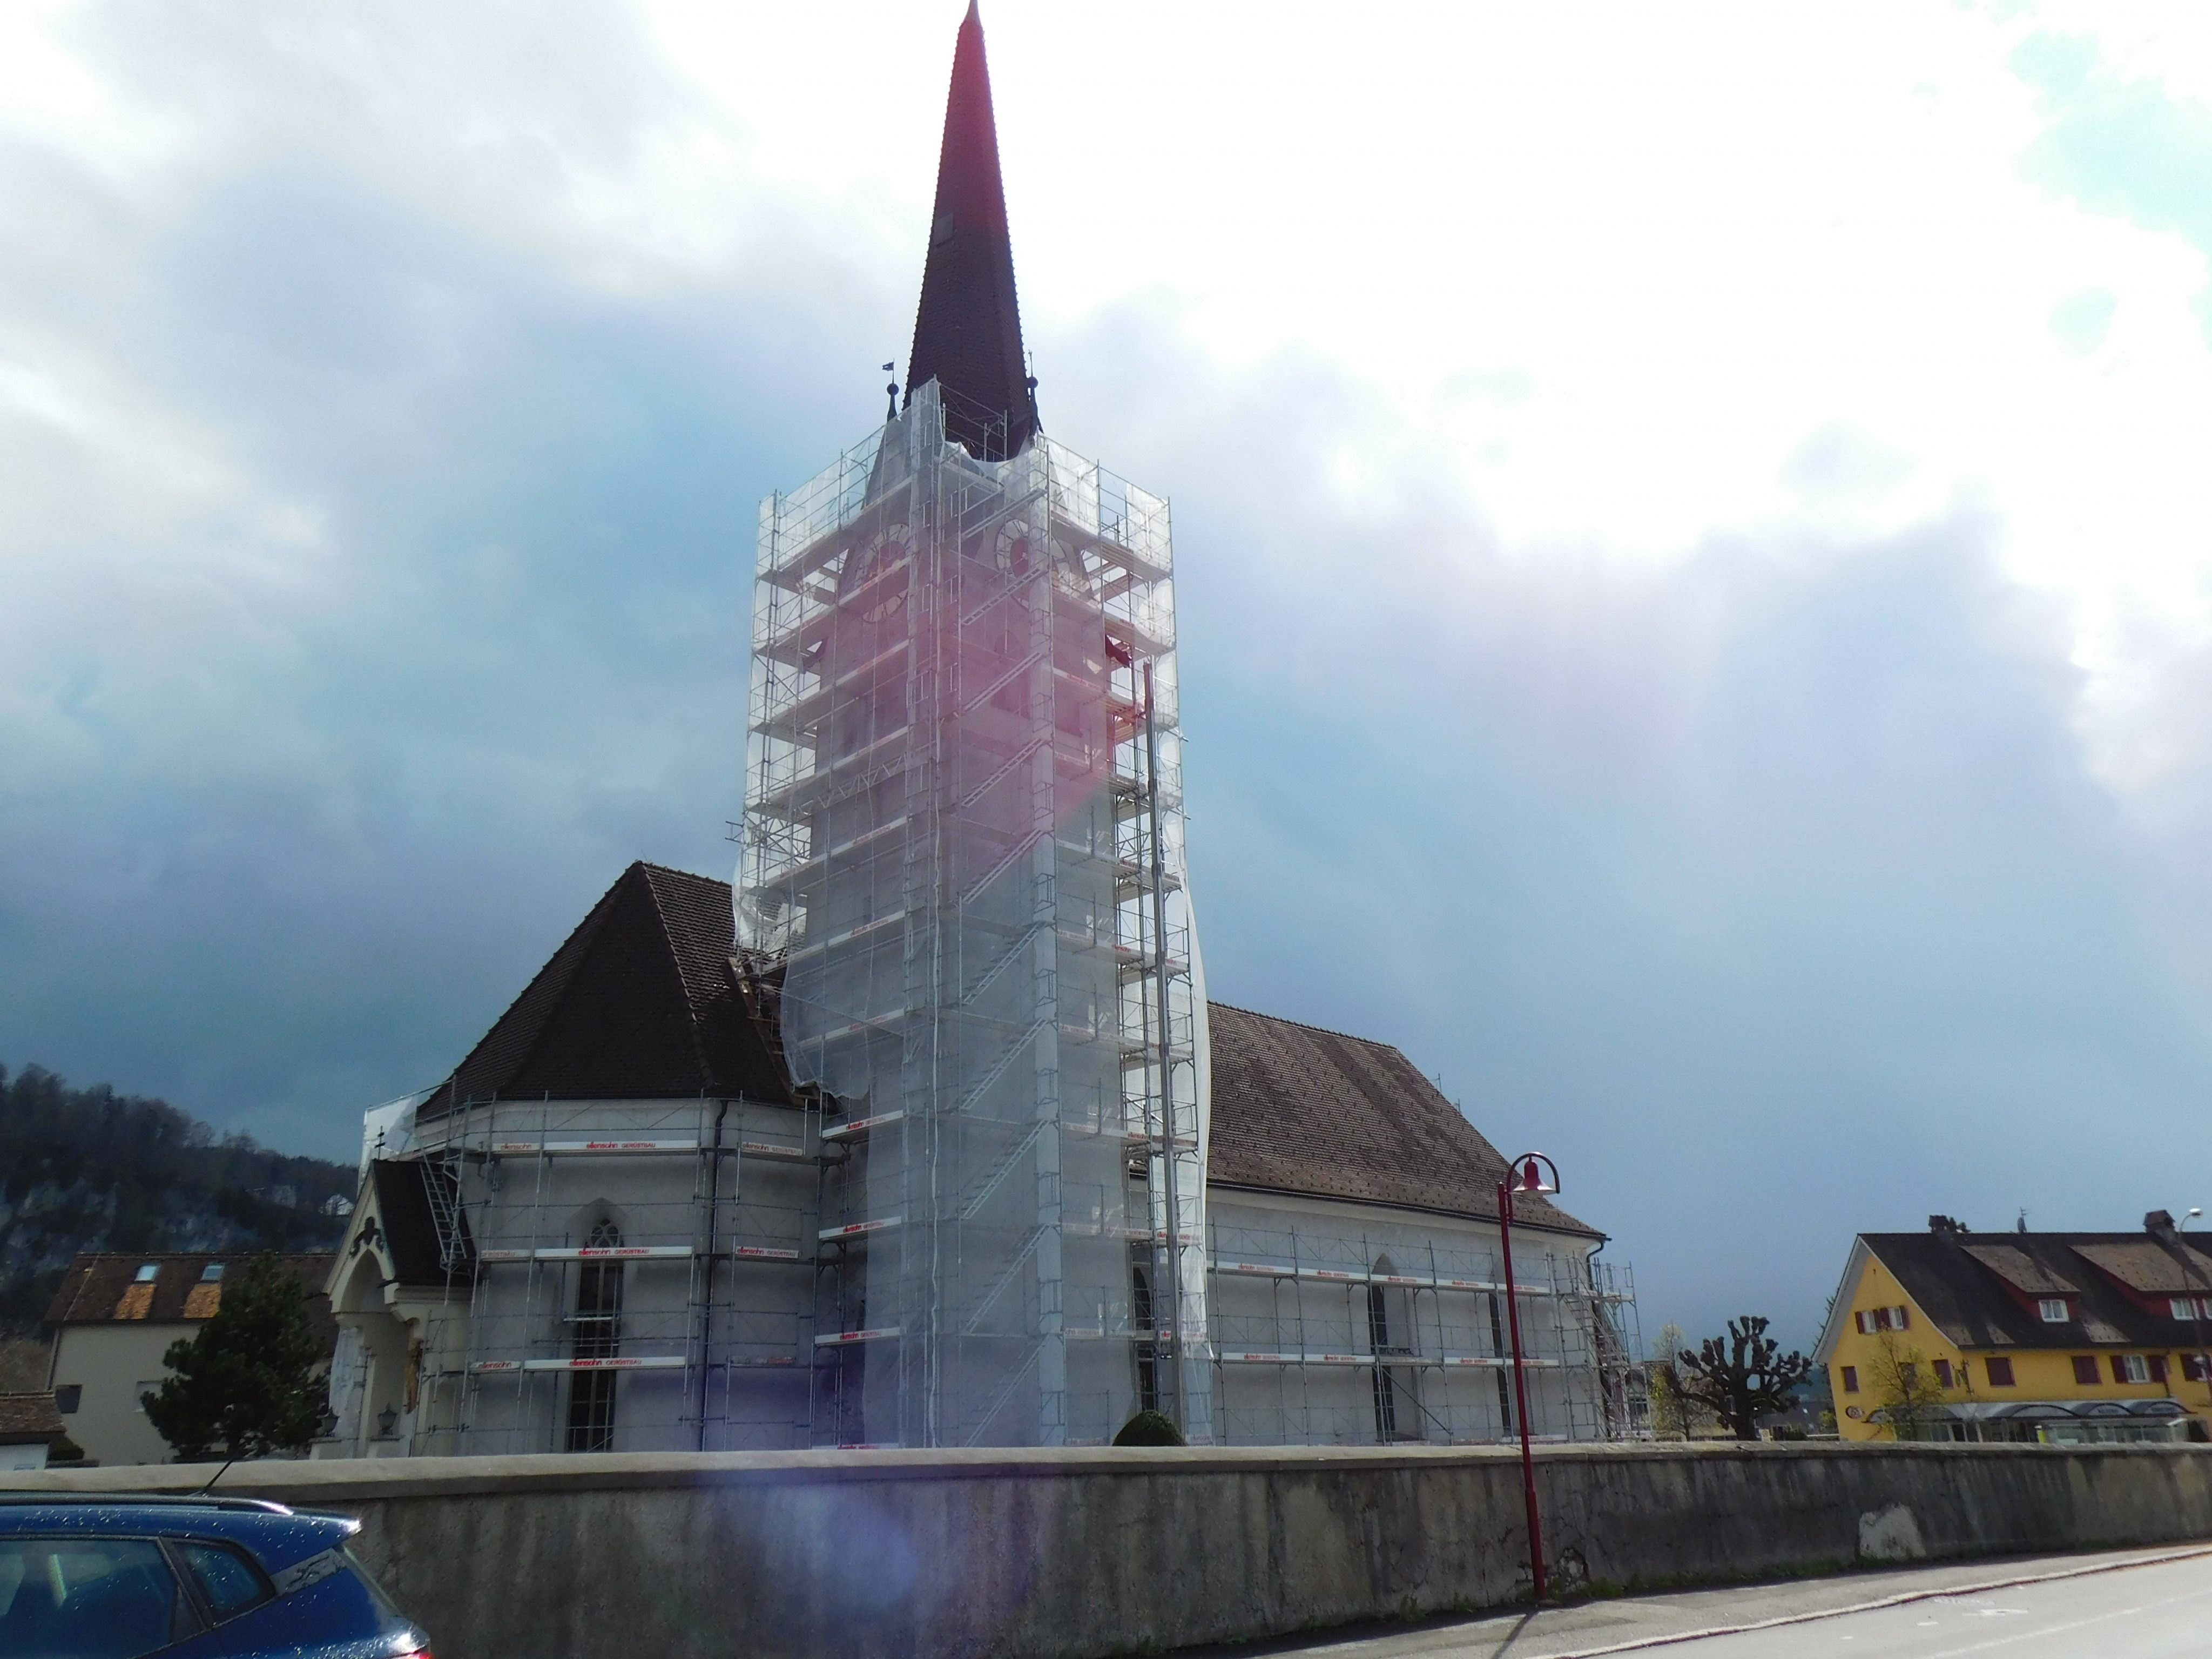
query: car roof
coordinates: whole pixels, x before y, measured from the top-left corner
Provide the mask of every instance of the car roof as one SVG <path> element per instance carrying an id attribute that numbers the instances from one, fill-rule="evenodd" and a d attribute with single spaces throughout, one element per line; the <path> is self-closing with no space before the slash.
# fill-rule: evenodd
<path id="1" fill-rule="evenodd" d="M 244 1547 L 272 1573 L 345 1542 L 360 1527 L 350 1516 L 294 1510 L 283 1505 L 253 1498 L 121 1493 L 74 1493 L 19 1491 L 0 1493 L 0 1539 L 32 1535 L 194 1537 L 219 1540 Z"/>

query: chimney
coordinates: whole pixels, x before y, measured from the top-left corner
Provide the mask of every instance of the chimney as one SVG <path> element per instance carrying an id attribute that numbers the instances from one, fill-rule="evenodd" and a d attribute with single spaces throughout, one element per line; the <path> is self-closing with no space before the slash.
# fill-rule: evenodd
<path id="1" fill-rule="evenodd" d="M 1934 1214 L 1929 1217 L 1929 1228 L 1931 1234 L 1940 1237 L 1955 1237 L 1969 1234 L 1972 1229 L 1948 1215 Z"/>

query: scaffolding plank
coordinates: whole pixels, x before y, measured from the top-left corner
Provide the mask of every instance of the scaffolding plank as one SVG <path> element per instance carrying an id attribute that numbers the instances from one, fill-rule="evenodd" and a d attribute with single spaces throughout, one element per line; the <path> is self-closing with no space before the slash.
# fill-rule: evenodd
<path id="1" fill-rule="evenodd" d="M 520 1360 L 489 1359 L 474 1362 L 469 1369 L 477 1375 L 528 1372 L 682 1369 L 687 1363 L 683 1356 L 614 1356 L 599 1358 L 537 1358 Z"/>
<path id="2" fill-rule="evenodd" d="M 1506 1292 L 1504 1282 L 1459 1278 L 1368 1273 L 1357 1271 L 1215 1259 L 1208 1267 L 1212 1273 L 1351 1284 L 1379 1284 L 1419 1289 L 1451 1290 L 1498 1294 Z M 1522 1284 L 1515 1287 L 1520 1297 L 1547 1297 L 1568 1293 L 1549 1285 Z"/>
<path id="3" fill-rule="evenodd" d="M 745 1157 L 773 1161 L 803 1163 L 813 1161 L 814 1156 L 801 1147 L 795 1147 L 782 1143 L 744 1139 L 737 1143 L 737 1149 Z"/>
<path id="4" fill-rule="evenodd" d="M 817 1347 L 839 1346 L 896 1339 L 902 1335 L 902 1327 L 894 1326 L 841 1332 L 818 1335 L 814 1338 L 814 1345 Z"/>
<path id="5" fill-rule="evenodd" d="M 688 1258 L 696 1254 L 691 1245 L 667 1245 L 660 1246 L 566 1247 L 541 1247 L 532 1249 L 479 1249 L 478 1259 L 487 1264 L 537 1261 L 589 1261 Z"/>
<path id="6" fill-rule="evenodd" d="M 823 1128 L 820 1138 L 824 1140 L 842 1140 L 901 1121 L 906 1115 L 902 1109 L 835 1126 Z"/>
<path id="7" fill-rule="evenodd" d="M 1239 1351 L 1221 1352 L 1216 1356 L 1221 1364 L 1256 1364 L 1358 1366 L 1374 1364 L 1375 1356 L 1348 1353 Z"/>
<path id="8" fill-rule="evenodd" d="M 697 1138 L 676 1139 L 619 1139 L 546 1141 L 506 1140 L 493 1143 L 489 1150 L 495 1155 L 544 1155 L 552 1156 L 698 1152 L 702 1148 Z"/>
<path id="9" fill-rule="evenodd" d="M 696 1138 L 674 1139 L 629 1138 L 551 1141 L 507 1140 L 492 1143 L 489 1151 L 498 1156 L 599 1156 L 693 1154 L 714 1150 L 726 1155 L 739 1152 L 745 1156 L 797 1162 L 811 1161 L 812 1156 L 803 1148 L 776 1142 L 745 1140 L 717 1148 Z"/>
<path id="10" fill-rule="evenodd" d="M 1301 1365 L 1371 1365 L 1378 1364 L 1411 1368 L 1435 1367 L 1510 1369 L 1513 1362 L 1508 1358 L 1477 1355 L 1382 1355 L 1316 1352 L 1222 1351 L 1216 1355 L 1218 1363 Z M 1525 1369 L 1559 1369 L 1563 1362 L 1554 1358 L 1525 1358 L 1522 1363 Z"/>
<path id="11" fill-rule="evenodd" d="M 847 1224 L 843 1225 L 819 1230 L 818 1237 L 824 1242 L 839 1242 L 849 1240 L 899 1226 L 904 1218 L 901 1217 L 887 1217 Z"/>

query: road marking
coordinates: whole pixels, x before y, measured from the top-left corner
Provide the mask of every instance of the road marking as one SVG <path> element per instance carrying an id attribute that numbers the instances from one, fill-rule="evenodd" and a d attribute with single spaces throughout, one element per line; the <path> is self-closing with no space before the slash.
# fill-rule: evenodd
<path id="1" fill-rule="evenodd" d="M 2061 1624 L 2022 1630 L 2014 1633 L 1925 1656 L 1923 1659 L 1961 1659 L 1962 1656 L 1984 1652 L 2054 1636 L 2139 1614 L 2148 1607 L 2163 1607 L 2212 1595 L 2212 1589 L 2198 1589 L 2140 1606 L 2123 1608 Z M 2026 1612 L 2022 1610 L 2004 1609 L 2000 1612 Z"/>
<path id="2" fill-rule="evenodd" d="M 1547 1655 L 1545 1659 L 1604 1659 L 1607 1656 L 1672 1645 L 1717 1637 L 1747 1633 L 1898 1607 L 1929 1600 L 1966 1597 L 2003 1589 L 2212 1557 L 2212 1547 L 2195 1547 L 2162 1554 L 1956 1586 L 1906 1592 L 1830 1609 L 1748 1622 L 1642 1638 L 1618 1644 Z M 1996 1639 L 2008 1642 L 2021 1638 L 2009 1637 Z"/>

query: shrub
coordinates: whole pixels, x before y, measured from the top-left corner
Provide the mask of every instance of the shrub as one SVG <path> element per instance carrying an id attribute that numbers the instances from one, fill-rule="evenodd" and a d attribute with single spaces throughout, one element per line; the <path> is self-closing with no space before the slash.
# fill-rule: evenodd
<path id="1" fill-rule="evenodd" d="M 1187 1443 L 1182 1434 L 1170 1418 L 1157 1410 L 1141 1410 L 1130 1419 L 1115 1436 L 1113 1443 L 1117 1446 L 1184 1446 Z"/>

